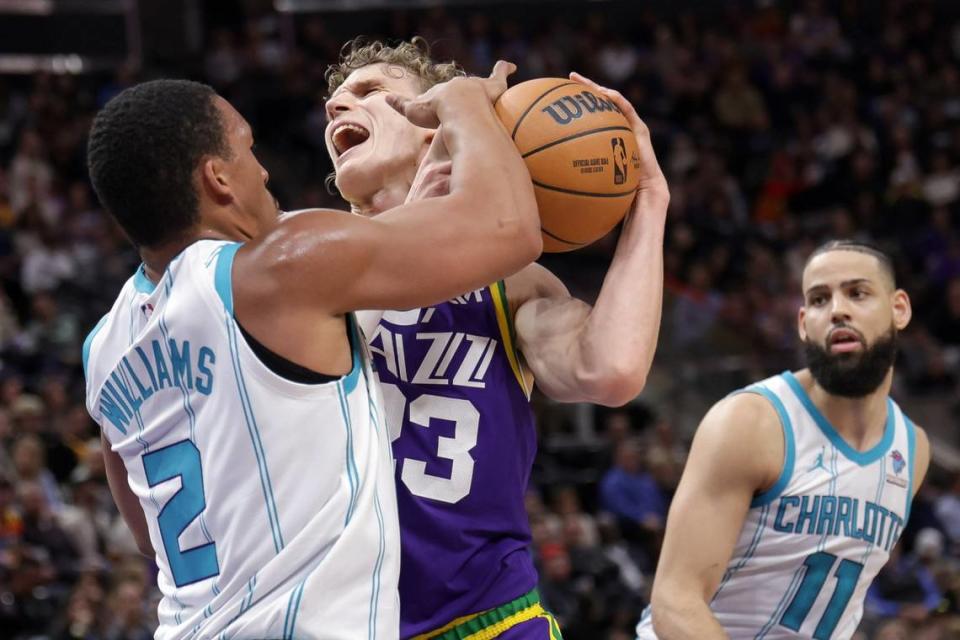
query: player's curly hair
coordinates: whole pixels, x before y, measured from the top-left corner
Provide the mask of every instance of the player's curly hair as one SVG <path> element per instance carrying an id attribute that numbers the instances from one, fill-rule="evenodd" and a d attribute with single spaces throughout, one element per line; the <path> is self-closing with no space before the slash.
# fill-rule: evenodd
<path id="1" fill-rule="evenodd" d="M 416 35 L 409 41 L 401 41 L 391 44 L 381 41 L 368 41 L 361 36 L 346 43 L 342 48 L 339 63 L 329 66 L 325 74 L 328 85 L 328 96 L 332 94 L 354 70 L 374 64 L 384 63 L 405 69 L 420 78 L 423 92 L 435 85 L 466 74 L 464 70 L 455 62 L 437 62 L 431 59 L 429 46 L 425 39 Z"/>
<path id="2" fill-rule="evenodd" d="M 211 87 L 193 81 L 162 79 L 136 85 L 125 90 L 109 101 L 94 119 L 89 135 L 87 151 L 88 167 L 92 184 L 102 205 L 112 214 L 135 246 L 158 246 L 181 237 L 199 220 L 199 198 L 193 178 L 194 171 L 201 158 L 210 155 L 229 159 L 230 151 L 223 121 L 214 101 L 217 94 Z"/>

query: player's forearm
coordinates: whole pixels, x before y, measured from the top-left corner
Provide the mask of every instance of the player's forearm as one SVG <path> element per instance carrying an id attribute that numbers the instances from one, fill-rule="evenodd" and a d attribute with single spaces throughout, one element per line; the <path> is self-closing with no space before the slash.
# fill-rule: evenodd
<path id="1" fill-rule="evenodd" d="M 652 601 L 652 622 L 658 640 L 730 640 L 728 636 L 714 616 L 706 602 L 694 595 L 665 597 L 656 594 L 656 586 Z"/>
<path id="2" fill-rule="evenodd" d="M 610 404 L 624 404 L 642 391 L 655 353 L 661 318 L 663 286 L 663 244 L 665 212 L 656 210 L 646 211 L 641 210 L 631 215 L 625 225 L 615 255 L 605 278 L 598 298 L 585 323 L 580 336 L 579 354 L 584 375 L 595 382 Z"/>
<path id="3" fill-rule="evenodd" d="M 537 244 L 537 256 L 542 243 L 539 227 L 539 218 L 529 173 L 516 147 L 499 122 L 488 99 L 482 95 L 468 95 L 459 100 L 447 101 L 438 111 L 445 143 L 451 157 L 450 196 L 463 198 L 468 207 L 456 220 L 447 222 L 470 228 L 472 234 L 491 235 L 492 242 L 514 230 L 532 244 Z"/>

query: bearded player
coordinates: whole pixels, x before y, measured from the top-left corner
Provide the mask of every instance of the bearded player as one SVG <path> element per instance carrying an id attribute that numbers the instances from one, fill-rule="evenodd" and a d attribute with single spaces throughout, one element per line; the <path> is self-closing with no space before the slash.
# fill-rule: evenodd
<path id="1" fill-rule="evenodd" d="M 539 603 L 524 497 L 536 448 L 536 436 L 529 398 L 534 379 L 546 395 L 558 401 L 622 405 L 642 390 L 655 349 L 661 311 L 663 229 L 670 194 L 655 157 L 647 129 L 627 100 L 574 74 L 571 78 L 587 83 L 591 91 L 616 103 L 636 131 L 643 175 L 614 257 L 594 307 L 572 297 L 555 275 L 533 263 L 513 276 L 434 306 L 378 315 L 364 326 L 383 386 L 388 424 L 392 430 L 401 527 L 401 638 L 559 638 L 559 628 Z M 432 129 L 414 127 L 387 105 L 387 95 L 412 96 L 462 73 L 455 65 L 434 63 L 416 40 L 392 47 L 379 43 L 348 43 L 339 64 L 329 70 L 327 146 L 335 167 L 336 185 L 355 213 L 373 217 L 410 199 L 444 193 L 449 165 Z"/>
<path id="2" fill-rule="evenodd" d="M 696 434 L 688 462 L 670 510 L 650 607 L 637 627 L 640 640 L 747 638 L 841 640 L 852 637 L 861 619 L 866 591 L 901 535 L 909 516 L 911 502 L 929 466 L 928 438 L 889 397 L 898 334 L 911 320 L 911 304 L 906 292 L 897 288 L 890 258 L 867 244 L 835 240 L 814 251 L 803 271 L 803 305 L 799 312 L 799 334 L 804 344 L 808 368 L 768 378 L 722 400 L 707 413 Z"/>

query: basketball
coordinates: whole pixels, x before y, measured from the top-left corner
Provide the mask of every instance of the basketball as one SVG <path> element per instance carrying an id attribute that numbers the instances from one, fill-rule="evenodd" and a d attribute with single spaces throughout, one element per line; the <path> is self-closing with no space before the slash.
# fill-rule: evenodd
<path id="1" fill-rule="evenodd" d="M 495 104 L 496 112 L 525 160 L 534 185 L 539 212 L 545 252 L 563 252 L 578 249 L 604 236 L 624 217 L 632 203 L 639 180 L 639 156 L 634 135 L 625 117 L 609 99 L 583 84 L 564 78 L 541 78 L 524 82 L 508 89 Z"/>

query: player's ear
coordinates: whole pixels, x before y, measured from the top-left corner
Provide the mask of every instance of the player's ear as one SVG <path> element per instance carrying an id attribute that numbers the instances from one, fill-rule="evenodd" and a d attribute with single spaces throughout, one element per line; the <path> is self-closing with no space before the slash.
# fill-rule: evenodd
<path id="1" fill-rule="evenodd" d="M 226 170 L 226 164 L 223 159 L 216 156 L 207 156 L 201 160 L 198 173 L 199 173 L 200 190 L 219 204 L 227 204 L 233 197 L 232 191 Z"/>
<path id="2" fill-rule="evenodd" d="M 798 311 L 798 334 L 801 340 L 805 342 L 807 338 L 807 334 L 804 323 L 805 319 L 805 307 L 801 306 Z"/>
<path id="3" fill-rule="evenodd" d="M 903 289 L 897 289 L 892 296 L 893 322 L 898 331 L 903 330 L 909 323 L 912 317 L 912 306 L 908 295 Z"/>

